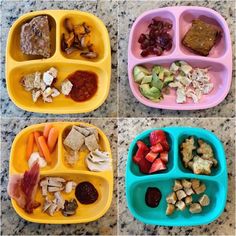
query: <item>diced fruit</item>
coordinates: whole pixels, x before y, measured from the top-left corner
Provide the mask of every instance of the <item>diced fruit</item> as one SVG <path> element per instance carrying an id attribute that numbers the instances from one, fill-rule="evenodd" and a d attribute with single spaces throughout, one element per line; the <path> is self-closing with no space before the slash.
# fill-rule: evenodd
<path id="1" fill-rule="evenodd" d="M 158 154 L 152 151 L 150 151 L 145 157 L 148 161 L 152 163 L 152 161 L 153 163 L 156 158 L 157 158 Z"/>
<path id="2" fill-rule="evenodd" d="M 166 141 L 166 135 L 164 131 L 160 130 L 156 130 L 152 132 L 151 133 L 149 137 L 151 145 L 152 146 L 156 145 L 157 143 L 161 143 L 165 141 Z"/>
<path id="3" fill-rule="evenodd" d="M 146 145 L 146 144 L 141 141 L 137 141 L 137 143 L 136 143 L 138 147 L 138 149 L 136 153 L 133 157 L 133 160 L 137 165 L 141 159 L 144 158 L 145 158 L 145 157 L 149 151 L 149 149 Z"/>
<path id="4" fill-rule="evenodd" d="M 167 140 L 165 140 L 162 142 L 161 143 L 163 147 L 164 152 L 165 151 L 169 151 L 170 150 L 169 143 L 168 144 Z"/>
<path id="5" fill-rule="evenodd" d="M 161 153 L 160 154 L 160 159 L 165 163 L 169 162 L 168 161 L 168 152 L 166 151 Z"/>
<path id="6" fill-rule="evenodd" d="M 149 172 L 150 173 L 152 173 L 157 172 L 161 170 L 165 170 L 166 168 L 166 166 L 164 162 L 159 158 L 157 158 L 152 164 L 150 169 Z"/>
<path id="7" fill-rule="evenodd" d="M 149 150 L 149 149 L 145 143 L 139 140 L 138 142 L 137 140 L 137 144 L 138 148 L 145 150 Z"/>
<path id="8" fill-rule="evenodd" d="M 151 167 L 152 163 L 151 163 L 144 158 L 142 158 L 139 162 L 138 164 L 140 172 L 145 173 L 143 174 L 148 174 Z"/>
<path id="9" fill-rule="evenodd" d="M 163 150 L 163 148 L 161 144 L 159 143 L 157 143 L 157 144 L 151 147 L 152 152 L 157 153 L 161 153 Z"/>

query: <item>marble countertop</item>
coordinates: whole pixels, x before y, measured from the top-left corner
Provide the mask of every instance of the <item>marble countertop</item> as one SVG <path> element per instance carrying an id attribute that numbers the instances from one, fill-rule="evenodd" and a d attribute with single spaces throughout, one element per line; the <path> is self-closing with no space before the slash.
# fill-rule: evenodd
<path id="1" fill-rule="evenodd" d="M 1 45 L 2 58 L 1 63 L 2 70 L 1 71 L 1 78 L 0 83 L 1 87 L 0 91 L 1 95 L 1 107 L 2 105 L 1 113 L 3 117 L 13 116 L 14 117 L 44 117 L 66 117 L 69 115 L 63 115 L 41 114 L 24 111 L 13 104 L 9 97 L 6 89 L 5 76 L 5 49 L 9 30 L 14 21 L 20 16 L 27 12 L 48 9 L 76 9 L 89 12 L 96 15 L 103 21 L 107 28 L 109 33 L 111 43 L 112 63 L 112 71 L 110 91 L 109 95 L 104 104 L 92 112 L 84 114 L 70 114 L 70 117 L 117 117 L 117 20 L 117 15 L 118 5 L 116 1 L 105 1 L 107 0 L 97 1 L 92 0 L 84 1 L 51 1 L 37 0 L 7 1 L 7 5 L 5 0 L 0 0 L 2 3 L 2 24 Z"/>
<path id="2" fill-rule="evenodd" d="M 135 119 L 132 118 L 128 119 L 120 119 L 118 123 L 118 147 L 119 145 L 118 154 L 119 159 L 118 172 L 118 190 L 119 188 L 118 203 L 119 206 L 118 211 L 118 226 L 120 235 L 189 235 L 235 235 L 235 157 L 235 145 L 234 141 L 235 133 L 234 129 L 235 125 L 234 119 L 223 119 L 210 118 L 205 119 L 193 118 L 172 119 L 168 118 L 165 119 L 161 118 L 137 118 Z M 216 134 L 223 143 L 227 157 L 228 177 L 228 193 L 226 206 L 224 211 L 218 219 L 207 225 L 192 227 L 169 227 L 153 226 L 144 224 L 134 218 L 129 211 L 126 204 L 125 193 L 125 175 L 127 155 L 128 149 L 131 142 L 135 137 L 137 135 L 143 131 L 152 128 L 164 127 L 166 126 L 184 126 L 201 127 L 209 130 Z"/>
<path id="3" fill-rule="evenodd" d="M 81 119 L 79 120 L 93 124 L 103 130 L 110 142 L 113 156 L 114 178 L 114 187 L 112 205 L 104 216 L 96 221 L 84 224 L 60 225 L 39 224 L 27 222 L 17 215 L 12 206 L 6 190 L 8 181 L 8 174 L 10 150 L 11 146 L 16 134 L 24 128 L 32 124 L 50 121 L 57 121 L 59 120 L 33 119 L 14 119 L 10 120 L 2 118 L 1 131 L 2 138 L 1 147 L 1 215 L 2 213 L 1 222 L 1 235 L 40 235 L 44 234 L 53 235 L 104 235 L 115 235 L 117 231 L 117 184 L 116 186 L 117 178 L 116 162 L 117 146 L 117 137 L 116 133 L 117 129 L 117 121 L 114 119 Z M 66 119 L 66 121 L 78 121 L 78 119 Z"/>
<path id="4" fill-rule="evenodd" d="M 233 47 L 235 44 L 235 19 L 234 10 L 235 2 L 227 0 L 217 1 L 200 0 L 182 1 L 151 1 L 148 0 L 144 1 L 127 1 L 120 4 L 118 15 L 119 21 L 118 27 L 119 39 L 118 46 L 119 50 L 118 54 L 119 72 L 118 70 L 119 80 L 119 117 L 157 117 L 161 116 L 168 117 L 219 117 L 234 117 L 235 112 L 234 108 L 235 94 L 235 87 L 234 78 L 231 87 L 231 88 L 229 93 L 223 102 L 213 108 L 197 111 L 175 111 L 158 109 L 154 109 L 146 106 L 139 102 L 134 96 L 129 86 L 128 75 L 128 64 L 127 57 L 129 33 L 133 23 L 140 14 L 148 10 L 163 7 L 184 5 L 189 6 L 193 5 L 207 7 L 215 10 L 221 14 L 226 20 L 230 29 Z M 232 79 L 235 77 L 235 70 L 234 70 Z"/>

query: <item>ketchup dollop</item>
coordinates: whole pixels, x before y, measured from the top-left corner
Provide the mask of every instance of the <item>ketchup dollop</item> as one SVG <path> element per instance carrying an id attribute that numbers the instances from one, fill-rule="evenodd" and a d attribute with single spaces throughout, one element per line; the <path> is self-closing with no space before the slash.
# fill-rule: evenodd
<path id="1" fill-rule="evenodd" d="M 68 76 L 68 78 L 67 78 L 73 85 L 71 92 L 70 91 L 70 96 L 74 101 L 79 102 L 80 102 L 88 100 L 96 93 L 97 89 L 97 84 L 98 78 L 96 74 L 92 72 L 84 71 L 79 71 L 79 70 Z"/>

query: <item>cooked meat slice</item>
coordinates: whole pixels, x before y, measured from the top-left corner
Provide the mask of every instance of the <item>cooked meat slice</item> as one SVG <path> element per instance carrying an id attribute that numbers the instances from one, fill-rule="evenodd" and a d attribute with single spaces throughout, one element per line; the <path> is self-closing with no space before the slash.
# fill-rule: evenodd
<path id="1" fill-rule="evenodd" d="M 185 203 L 181 200 L 182 201 L 176 201 L 178 202 L 174 205 L 180 210 L 183 211 L 186 207 Z"/>
<path id="2" fill-rule="evenodd" d="M 204 160 L 204 159 L 198 156 L 195 156 L 193 160 L 193 172 L 196 174 L 201 174 L 210 175 L 211 173 L 211 167 L 213 164 L 213 162 L 208 160 Z"/>
<path id="3" fill-rule="evenodd" d="M 73 85 L 70 81 L 66 79 L 66 80 L 63 81 L 61 87 L 61 92 L 65 95 L 69 95 L 70 91 L 71 92 Z"/>
<path id="4" fill-rule="evenodd" d="M 193 158 L 193 150 L 197 149 L 196 148 L 195 144 L 194 143 L 194 138 L 192 137 L 188 138 L 190 139 L 185 139 L 184 141 L 181 145 L 181 151 L 182 159 L 184 163 L 185 167 L 187 167 L 188 162 L 192 160 Z"/>
<path id="5" fill-rule="evenodd" d="M 55 212 L 57 209 L 57 204 L 53 203 L 52 203 L 48 209 L 47 211 L 49 214 L 49 215 L 53 216 Z"/>
<path id="6" fill-rule="evenodd" d="M 60 94 L 60 93 L 56 88 L 52 88 L 52 94 L 51 95 L 53 98 L 59 96 Z"/>
<path id="7" fill-rule="evenodd" d="M 176 190 L 176 195 L 179 201 L 180 200 L 181 200 L 187 196 L 185 192 L 182 190 L 178 190 L 177 192 Z"/>
<path id="8" fill-rule="evenodd" d="M 24 54 L 31 55 L 37 55 L 42 56 L 46 58 L 49 58 L 51 53 L 50 44 L 50 34 L 48 16 L 36 16 L 28 23 L 23 24 L 21 28 L 20 38 L 20 42 L 21 50 Z"/>
<path id="9" fill-rule="evenodd" d="M 194 190 L 200 186 L 200 181 L 197 179 L 192 179 L 191 181 L 193 190 Z"/>
<path id="10" fill-rule="evenodd" d="M 71 130 L 65 139 L 63 143 L 65 144 L 63 145 L 65 145 L 71 149 L 75 151 L 78 151 L 84 143 L 85 141 L 85 137 L 73 127 L 72 128 Z"/>
<path id="11" fill-rule="evenodd" d="M 174 183 L 173 191 L 177 191 L 178 190 L 183 189 L 183 187 L 180 181 L 181 180 L 175 180 L 175 185 Z"/>
<path id="12" fill-rule="evenodd" d="M 41 91 L 39 90 L 33 90 L 32 93 L 32 99 L 34 103 L 37 102 L 38 99 L 41 95 Z"/>
<path id="13" fill-rule="evenodd" d="M 47 196 L 47 192 L 48 194 L 47 189 L 47 185 L 45 185 L 41 186 L 42 197 L 43 196 Z"/>
<path id="14" fill-rule="evenodd" d="M 198 200 L 201 206 L 208 206 L 210 204 L 210 200 L 208 196 L 205 194 Z"/>
<path id="15" fill-rule="evenodd" d="M 34 89 L 34 83 L 35 77 L 35 73 L 31 73 L 33 74 L 28 74 L 22 77 L 21 82 L 22 86 L 24 87 L 26 91 L 32 91 L 30 90 Z"/>
<path id="16" fill-rule="evenodd" d="M 55 78 L 56 78 L 58 74 L 58 70 L 56 68 L 52 67 L 48 70 L 49 75 L 50 74 Z"/>
<path id="17" fill-rule="evenodd" d="M 184 188 L 184 192 L 189 196 L 193 194 L 194 194 L 194 192 L 192 188 Z"/>
<path id="18" fill-rule="evenodd" d="M 177 199 L 176 193 L 174 192 L 173 192 L 169 194 L 166 198 L 167 203 L 174 204 L 176 203 Z"/>
<path id="19" fill-rule="evenodd" d="M 46 197 L 44 203 L 43 208 L 43 212 L 46 212 L 53 203 L 52 202 L 48 197 Z"/>
<path id="20" fill-rule="evenodd" d="M 41 88 L 41 80 L 42 82 L 41 77 L 41 73 L 39 72 L 35 72 L 34 87 L 34 88 L 39 89 Z"/>
<path id="21" fill-rule="evenodd" d="M 99 145 L 96 138 L 94 134 L 91 135 L 85 138 L 85 144 L 89 150 L 89 151 L 93 151 L 99 148 Z"/>
<path id="22" fill-rule="evenodd" d="M 167 204 L 166 215 L 170 215 L 173 214 L 174 210 L 175 210 L 175 206 L 172 204 L 169 203 Z"/>
<path id="23" fill-rule="evenodd" d="M 68 181 L 65 186 L 65 191 L 66 193 L 70 193 L 74 188 L 75 190 L 76 184 L 74 181 Z"/>
<path id="24" fill-rule="evenodd" d="M 53 181 L 55 181 L 65 183 L 66 181 L 64 178 L 60 177 L 47 177 L 49 178 Z"/>
<path id="25" fill-rule="evenodd" d="M 195 213 L 200 213 L 202 210 L 201 205 L 198 203 L 194 203 L 190 205 L 189 210 L 190 212 L 194 214 Z"/>
<path id="26" fill-rule="evenodd" d="M 215 26 L 211 24 L 209 24 L 199 19 L 196 19 L 192 21 L 192 26 L 189 30 L 185 35 L 182 42 L 184 46 L 185 46 L 192 50 L 198 54 L 205 56 L 207 56 L 212 48 L 215 44 L 220 34 L 220 30 Z"/>
<path id="27" fill-rule="evenodd" d="M 54 194 L 56 201 L 57 206 L 57 210 L 64 209 L 64 205 L 65 201 L 60 192 L 55 192 Z"/>
<path id="28" fill-rule="evenodd" d="M 47 186 L 48 184 L 48 178 L 43 178 L 45 179 L 41 179 L 40 184 L 41 188 L 43 186 Z"/>
<path id="29" fill-rule="evenodd" d="M 194 190 L 196 194 L 200 194 L 203 193 L 206 189 L 206 188 L 205 184 L 201 184 L 199 187 L 194 189 Z"/>
<path id="30" fill-rule="evenodd" d="M 59 187 L 60 189 L 63 185 L 62 182 L 57 181 L 49 177 L 48 180 L 48 186 L 55 187 Z"/>
<path id="31" fill-rule="evenodd" d="M 191 181 L 185 180 L 187 179 L 183 179 L 182 178 L 181 183 L 184 188 L 191 188 L 192 185 Z"/>
<path id="32" fill-rule="evenodd" d="M 184 199 L 185 201 L 186 206 L 190 205 L 192 202 L 193 201 L 192 196 L 188 196 Z"/>
<path id="33" fill-rule="evenodd" d="M 63 187 L 53 187 L 49 186 L 48 188 L 48 192 L 54 192 L 61 191 L 65 188 Z"/>

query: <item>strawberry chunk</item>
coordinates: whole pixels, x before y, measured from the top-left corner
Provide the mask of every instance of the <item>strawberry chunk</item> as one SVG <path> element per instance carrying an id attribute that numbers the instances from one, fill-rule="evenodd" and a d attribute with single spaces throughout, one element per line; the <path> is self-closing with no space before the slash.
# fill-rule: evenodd
<path id="1" fill-rule="evenodd" d="M 137 143 L 138 149 L 136 153 L 133 157 L 133 161 L 137 164 L 139 163 L 141 159 L 145 158 L 145 157 L 149 151 L 149 149 L 146 145 L 146 144 L 141 141 L 137 141 Z"/>
<path id="2" fill-rule="evenodd" d="M 145 150 L 148 151 L 149 149 L 145 143 L 139 140 L 140 141 L 136 141 L 138 142 L 136 143 L 139 149 Z"/>
<path id="3" fill-rule="evenodd" d="M 161 143 L 165 141 L 166 141 L 166 135 L 164 131 L 162 130 L 156 130 L 152 132 L 151 131 L 149 138 L 151 146 L 153 146 L 157 144 L 157 143 Z"/>
<path id="4" fill-rule="evenodd" d="M 157 158 L 152 164 L 150 169 L 149 172 L 150 173 L 159 172 L 157 171 L 165 170 L 166 168 L 166 166 L 164 162 L 159 158 Z"/>
<path id="5" fill-rule="evenodd" d="M 151 163 L 144 158 L 140 160 L 138 164 L 140 172 L 145 173 L 143 174 L 148 174 L 151 167 L 152 163 Z"/>
<path id="6" fill-rule="evenodd" d="M 151 151 L 155 153 L 161 153 L 163 150 L 163 148 L 161 144 L 159 143 L 157 143 L 157 144 L 151 147 Z"/>
<path id="7" fill-rule="evenodd" d="M 170 149 L 169 145 L 167 141 L 168 140 L 166 140 L 161 143 L 161 144 L 163 148 L 164 151 L 169 151 Z"/>
<path id="8" fill-rule="evenodd" d="M 158 155 L 159 154 L 152 151 L 150 151 L 145 157 L 148 161 L 152 163 L 153 161 L 154 163 L 154 161 L 157 157 Z"/>
<path id="9" fill-rule="evenodd" d="M 168 161 L 168 153 L 169 152 L 165 151 L 161 153 L 160 154 L 160 159 L 165 163 L 169 162 Z"/>

